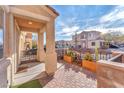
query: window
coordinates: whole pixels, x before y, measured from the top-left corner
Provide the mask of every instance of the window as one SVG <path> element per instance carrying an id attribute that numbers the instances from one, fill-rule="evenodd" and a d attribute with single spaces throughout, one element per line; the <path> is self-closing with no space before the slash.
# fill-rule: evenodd
<path id="1" fill-rule="evenodd" d="M 68 46 L 68 44 L 66 43 L 67 48 Z"/>
<path id="2" fill-rule="evenodd" d="M 84 34 L 83 36 L 82 34 L 80 39 L 84 39 Z"/>
<path id="3" fill-rule="evenodd" d="M 95 42 L 90 43 L 93 45 L 91 46 L 95 46 Z"/>
<path id="4" fill-rule="evenodd" d="M 100 46 L 103 46 L 103 42 L 100 42 Z"/>
<path id="5" fill-rule="evenodd" d="M 91 33 L 89 33 L 89 37 L 91 37 Z"/>
<path id="6" fill-rule="evenodd" d="M 81 47 L 81 45 L 78 45 L 79 50 Z"/>
<path id="7" fill-rule="evenodd" d="M 4 25 L 3 21 L 4 17 L 3 19 L 4 16 L 4 13 L 2 8 L 0 6 L 0 59 L 3 58 L 3 37 Z"/>

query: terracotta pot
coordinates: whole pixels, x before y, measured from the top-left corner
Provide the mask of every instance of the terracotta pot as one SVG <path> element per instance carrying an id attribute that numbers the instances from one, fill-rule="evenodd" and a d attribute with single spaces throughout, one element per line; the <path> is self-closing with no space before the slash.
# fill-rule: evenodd
<path id="1" fill-rule="evenodd" d="M 77 65 L 82 66 L 82 63 L 81 62 Z"/>
<path id="2" fill-rule="evenodd" d="M 74 64 L 80 66 L 82 66 L 82 62 L 75 63 L 77 62 L 73 61 Z"/>
<path id="3" fill-rule="evenodd" d="M 64 56 L 64 61 L 69 62 L 67 63 L 72 63 L 72 57 L 65 55 Z"/>
<path id="4" fill-rule="evenodd" d="M 89 61 L 87 60 L 83 60 L 82 65 L 83 67 L 93 72 L 96 72 L 96 62 Z"/>

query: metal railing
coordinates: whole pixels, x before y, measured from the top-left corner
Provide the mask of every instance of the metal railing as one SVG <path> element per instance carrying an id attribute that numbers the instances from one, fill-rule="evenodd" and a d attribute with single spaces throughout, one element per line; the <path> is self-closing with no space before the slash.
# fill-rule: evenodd
<path id="1" fill-rule="evenodd" d="M 31 50 L 27 50 L 21 51 L 21 56 L 20 60 L 21 62 L 25 61 L 29 61 L 36 60 L 37 56 L 37 49 L 29 49 Z"/>
<path id="2" fill-rule="evenodd" d="M 82 51 L 77 50 L 73 49 L 71 49 L 74 53 L 77 58 L 79 59 L 83 59 L 83 58 L 88 50 L 89 54 L 90 53 L 94 60 L 96 60 L 96 58 L 95 51 L 91 50 L 87 49 L 89 50 L 85 49 L 82 49 Z M 108 51 L 104 50 L 99 50 L 98 55 L 98 60 L 107 60 L 111 58 L 112 58 L 112 53 Z M 63 56 L 67 53 L 68 49 L 56 49 L 57 55 L 58 60 L 63 59 Z"/>

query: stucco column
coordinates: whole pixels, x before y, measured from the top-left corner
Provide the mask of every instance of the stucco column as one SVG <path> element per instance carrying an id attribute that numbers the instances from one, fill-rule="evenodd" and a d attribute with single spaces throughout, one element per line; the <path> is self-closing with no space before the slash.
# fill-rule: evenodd
<path id="1" fill-rule="evenodd" d="M 18 48 L 18 65 L 21 64 L 21 59 L 20 61 L 21 55 L 21 30 L 19 33 L 19 39 L 18 43 L 19 41 L 18 45 L 19 43 Z"/>
<path id="2" fill-rule="evenodd" d="M 13 85 L 14 81 L 15 67 L 15 63 L 14 60 L 15 62 L 14 56 L 15 58 L 14 53 L 15 53 L 14 50 L 15 46 L 14 48 L 15 45 L 14 40 L 14 18 L 12 14 L 10 12 L 9 17 L 9 25 L 10 23 L 9 27 L 10 31 L 9 36 L 10 41 L 9 42 L 10 49 L 8 50 L 10 50 L 11 64 L 11 69 L 10 73 L 12 73 L 11 76 L 11 82 Z"/>
<path id="3" fill-rule="evenodd" d="M 46 61 L 45 65 L 45 69 L 48 74 L 50 74 L 54 73 L 57 69 L 57 55 L 55 51 L 55 30 L 54 25 L 55 27 L 54 23 L 54 19 L 51 19 L 50 22 L 49 21 L 46 25 L 46 59 L 45 63 Z"/>
<path id="4" fill-rule="evenodd" d="M 41 61 L 45 61 L 45 57 L 44 44 L 44 32 L 40 33 L 39 31 L 38 36 L 38 45 L 37 56 L 37 60 L 41 62 Z"/>

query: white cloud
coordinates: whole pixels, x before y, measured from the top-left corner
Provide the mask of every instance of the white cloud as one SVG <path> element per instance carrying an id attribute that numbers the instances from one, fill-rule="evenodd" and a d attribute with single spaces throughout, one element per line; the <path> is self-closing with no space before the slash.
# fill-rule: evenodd
<path id="1" fill-rule="evenodd" d="M 73 34 L 75 31 L 79 30 L 79 26 L 73 26 L 71 27 L 63 27 L 61 31 L 62 32 L 58 32 L 57 35 L 69 36 Z"/>
<path id="2" fill-rule="evenodd" d="M 119 23 L 117 21 L 119 20 L 120 23 L 124 23 L 124 6 L 116 6 L 111 12 L 103 16 L 99 19 L 99 24 L 92 26 L 86 28 L 87 32 L 88 31 L 94 30 L 99 31 L 103 33 L 106 33 L 111 30 L 112 31 L 119 31 L 123 33 L 124 33 L 124 27 L 122 27 L 118 25 L 118 27 L 114 26 L 115 24 L 116 26 L 116 23 Z M 111 27 L 108 26 L 112 25 L 113 25 L 113 26 Z"/>
<path id="3" fill-rule="evenodd" d="M 120 19 L 123 19 L 124 21 L 124 6 L 118 6 L 116 7 L 109 13 L 105 15 L 100 19 L 100 23 L 109 22 L 116 21 Z"/>
<path id="4" fill-rule="evenodd" d="M 82 19 L 79 17 L 77 17 L 81 15 L 78 15 L 78 12 L 77 14 L 73 16 L 74 15 L 70 15 L 70 17 L 68 18 L 63 19 L 65 20 L 58 20 L 60 21 L 56 23 L 58 23 L 57 25 L 59 29 L 57 29 L 59 30 L 55 32 L 57 32 L 56 35 L 59 40 L 60 37 L 59 36 L 63 37 L 61 39 L 63 38 L 63 40 L 68 40 L 66 39 L 70 40 L 72 35 L 73 35 L 75 31 L 78 31 L 78 33 L 82 32 L 84 30 L 89 31 L 94 30 L 99 31 L 103 33 L 106 33 L 111 30 L 116 31 L 122 31 L 120 32 L 124 33 L 124 27 L 122 27 L 122 25 L 124 22 L 124 6 L 117 6 L 113 8 L 112 11 L 111 11 L 108 13 L 99 18 L 98 16 L 98 18 L 96 17 L 89 18 L 89 17 L 86 19 Z M 79 18 L 81 19 L 78 19 Z"/>
<path id="5" fill-rule="evenodd" d="M 111 31 L 116 32 L 114 31 L 119 31 L 123 33 L 124 35 L 124 27 L 119 27 L 117 28 L 92 28 L 84 30 L 86 31 L 98 31 L 103 33 L 103 34 L 108 32 Z"/>
<path id="6" fill-rule="evenodd" d="M 71 27 L 67 27 L 62 30 L 63 32 L 67 33 L 71 31 L 72 32 L 78 30 L 80 28 L 78 26 L 75 26 Z"/>
<path id="7" fill-rule="evenodd" d="M 66 26 L 64 22 L 60 20 L 58 20 L 57 23 L 58 24 L 57 27 L 58 25 L 64 27 L 62 26 Z"/>

